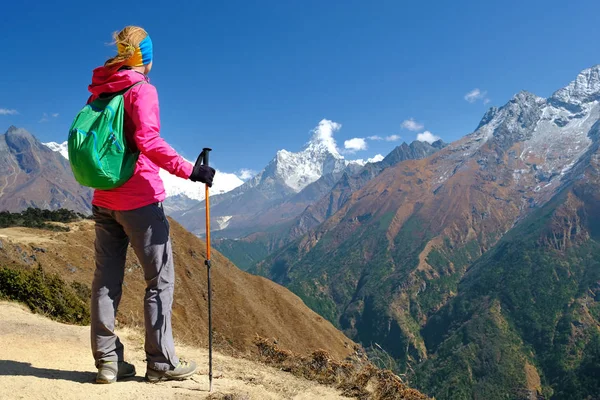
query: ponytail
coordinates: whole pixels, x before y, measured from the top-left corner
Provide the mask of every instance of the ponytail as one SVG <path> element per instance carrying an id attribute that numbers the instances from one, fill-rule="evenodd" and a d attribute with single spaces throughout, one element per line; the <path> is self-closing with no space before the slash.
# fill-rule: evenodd
<path id="1" fill-rule="evenodd" d="M 119 68 L 135 55 L 136 51 L 140 44 L 148 35 L 146 31 L 143 28 L 135 26 L 128 26 L 119 32 L 113 33 L 113 44 L 117 44 L 118 53 L 117 55 L 107 60 L 104 65 L 107 67 Z"/>

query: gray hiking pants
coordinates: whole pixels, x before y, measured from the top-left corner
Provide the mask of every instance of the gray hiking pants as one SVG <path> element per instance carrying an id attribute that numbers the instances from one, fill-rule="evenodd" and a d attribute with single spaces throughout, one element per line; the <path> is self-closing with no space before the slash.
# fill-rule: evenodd
<path id="1" fill-rule="evenodd" d="M 123 345 L 114 331 L 117 309 L 121 298 L 127 249 L 130 242 L 143 268 L 146 285 L 144 304 L 145 330 L 145 349 L 148 366 L 154 370 L 164 371 L 176 366 L 179 361 L 175 353 L 171 324 L 171 314 L 174 286 L 174 268 L 168 221 L 159 202 L 138 209 L 127 211 L 116 211 L 94 206 L 93 210 L 96 238 L 95 244 L 96 266 L 92 287 L 91 312 L 91 341 L 93 354 L 98 367 L 99 361 L 123 361 Z"/>

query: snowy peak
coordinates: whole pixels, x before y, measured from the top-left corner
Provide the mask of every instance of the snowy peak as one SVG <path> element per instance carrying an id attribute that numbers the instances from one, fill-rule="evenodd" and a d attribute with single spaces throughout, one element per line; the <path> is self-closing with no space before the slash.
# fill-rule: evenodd
<path id="1" fill-rule="evenodd" d="M 517 104 L 521 107 L 528 107 L 539 106 L 545 103 L 545 99 L 534 94 L 530 92 L 524 90 L 516 94 L 511 100 L 508 104 Z"/>
<path id="2" fill-rule="evenodd" d="M 338 154 L 330 152 L 328 146 L 319 146 L 323 143 L 318 143 L 314 147 L 312 143 L 302 151 L 297 153 L 293 153 L 286 150 L 279 150 L 274 161 L 276 177 L 282 180 L 290 188 L 294 191 L 298 192 L 324 175 L 330 173 L 342 171 L 347 165 L 346 161 Z"/>
<path id="3" fill-rule="evenodd" d="M 68 159 L 68 144 L 65 140 L 65 142 L 61 144 L 54 142 L 42 143 L 51 150 L 59 153 L 66 159 Z"/>
<path id="4" fill-rule="evenodd" d="M 600 65 L 595 66 L 585 70 L 580 73 L 575 80 L 571 82 L 568 86 L 557 91 L 550 99 L 554 102 L 561 103 L 567 105 L 573 105 L 580 106 L 583 104 L 595 101 L 600 100 Z"/>
<path id="5" fill-rule="evenodd" d="M 600 65 L 583 71 L 568 86 L 555 92 L 548 100 L 527 92 L 521 92 L 516 95 L 503 107 L 490 109 L 483 118 L 475 133 L 453 145 L 453 157 L 468 157 L 479 151 L 486 143 L 509 154 L 509 162 L 514 168 L 514 178 L 520 184 L 534 186 L 536 194 L 554 190 L 559 185 L 562 178 L 588 150 L 593 143 L 595 127 L 600 119 Z M 479 164 L 486 166 L 490 165 L 484 149 L 477 154 Z M 441 181 L 446 178 L 443 171 Z"/>
<path id="6" fill-rule="evenodd" d="M 546 105 L 546 100 L 527 91 L 521 91 L 514 96 L 507 104 L 499 108 L 493 107 L 488 110 L 482 119 L 473 137 L 475 140 L 471 142 L 473 150 L 489 140 L 492 140 L 502 148 L 506 150 L 511 147 L 514 143 L 527 139 L 532 133 L 543 112 L 543 109 Z"/>
<path id="7" fill-rule="evenodd" d="M 341 172 L 350 164 L 364 165 L 363 160 L 353 161 L 348 161 L 339 153 L 333 134 L 341 128 L 341 124 L 323 118 L 312 132 L 311 140 L 305 145 L 301 151 L 296 153 L 285 150 L 278 151 L 274 159 L 261 175 L 261 179 L 265 179 L 265 175 L 274 174 L 273 178 L 280 181 L 294 192 L 299 192 L 310 184 L 316 181 L 324 175 Z"/>

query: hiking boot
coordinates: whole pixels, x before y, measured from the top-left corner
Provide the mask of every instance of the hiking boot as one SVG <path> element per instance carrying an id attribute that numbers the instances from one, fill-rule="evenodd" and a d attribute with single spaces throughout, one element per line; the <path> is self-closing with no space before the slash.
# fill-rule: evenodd
<path id="1" fill-rule="evenodd" d="M 108 384 L 116 382 L 118 378 L 119 379 L 135 376 L 136 373 L 135 366 L 126 362 L 122 361 L 116 362 L 105 361 L 101 361 L 98 368 L 98 372 L 96 378 L 96 383 L 101 384 Z"/>
<path id="2" fill-rule="evenodd" d="M 180 360 L 180 361 L 176 367 L 170 370 L 164 371 L 159 371 L 152 369 L 149 366 L 147 369 L 146 376 L 146 380 L 152 383 L 163 381 L 176 380 L 183 380 L 188 378 L 192 376 L 196 372 L 197 366 L 194 361 L 184 361 Z"/>

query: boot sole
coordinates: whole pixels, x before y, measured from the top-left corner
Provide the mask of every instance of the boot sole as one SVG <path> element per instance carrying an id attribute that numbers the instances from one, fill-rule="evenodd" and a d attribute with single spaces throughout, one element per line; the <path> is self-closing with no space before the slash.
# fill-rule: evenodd
<path id="1" fill-rule="evenodd" d="M 98 384 L 107 384 L 116 383 L 118 379 L 125 379 L 130 378 L 135 376 L 136 374 L 134 371 L 133 373 L 121 376 L 116 377 L 112 380 L 98 378 L 97 377 L 95 382 Z"/>
<path id="2" fill-rule="evenodd" d="M 156 383 L 168 381 L 179 381 L 187 379 L 193 376 L 196 372 L 196 370 L 195 370 L 186 374 L 177 376 L 172 376 L 166 375 L 166 374 L 159 377 L 151 377 L 146 374 L 145 378 L 147 382 L 152 383 Z"/>
<path id="3" fill-rule="evenodd" d="M 110 380 L 100 379 L 96 379 L 96 384 L 109 384 L 117 382 L 117 380 L 116 379 L 112 380 L 108 381 Z"/>

